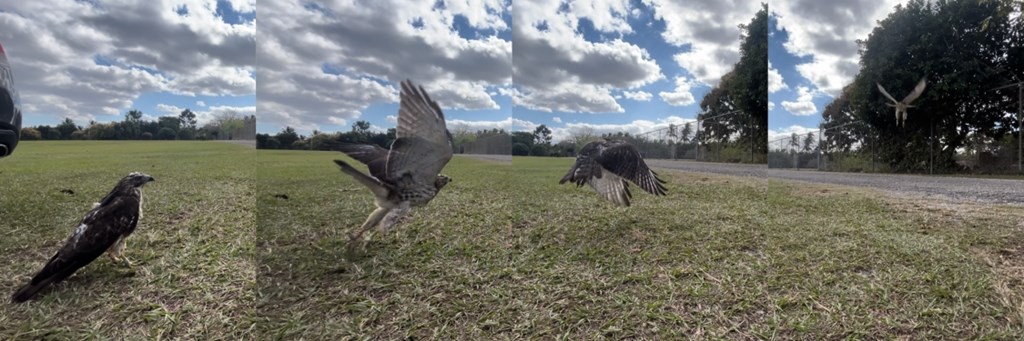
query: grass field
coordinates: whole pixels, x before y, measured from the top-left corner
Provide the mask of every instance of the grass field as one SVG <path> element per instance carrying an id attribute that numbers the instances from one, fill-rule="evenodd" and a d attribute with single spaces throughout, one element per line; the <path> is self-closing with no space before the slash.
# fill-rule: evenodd
<path id="1" fill-rule="evenodd" d="M 255 265 L 253 259 L 255 204 L 255 151 L 251 148 L 219 142 L 109 142 L 87 141 L 49 142 L 24 141 L 12 157 L 0 160 L 0 290 L 0 339 L 235 339 L 251 334 L 254 308 Z M 64 282 L 40 293 L 37 299 L 19 305 L 9 304 L 9 295 L 31 278 L 64 242 L 83 215 L 123 177 L 133 171 L 141 171 L 158 179 L 144 188 L 144 216 L 134 234 L 128 240 L 126 254 L 135 264 L 131 269 L 112 262 L 104 255 Z"/>
<path id="2" fill-rule="evenodd" d="M 515 158 L 512 167 L 456 157 L 444 171 L 455 179 L 428 207 L 417 210 L 409 223 L 386 235 L 374 234 L 364 250 L 348 251 L 345 232 L 361 224 L 373 206 L 370 194 L 336 169 L 330 160 L 342 155 L 328 152 L 259 151 L 258 328 L 265 338 L 424 338 L 433 339 L 548 338 L 581 339 L 603 338 L 854 339 L 1017 338 L 1024 334 L 1020 261 L 1024 261 L 1024 215 L 1018 206 L 940 207 L 913 201 L 897 205 L 873 192 L 839 187 L 667 171 L 659 172 L 669 183 L 669 196 L 657 198 L 634 189 L 634 206 L 624 210 L 601 202 L 591 189 L 557 185 L 571 159 Z"/>

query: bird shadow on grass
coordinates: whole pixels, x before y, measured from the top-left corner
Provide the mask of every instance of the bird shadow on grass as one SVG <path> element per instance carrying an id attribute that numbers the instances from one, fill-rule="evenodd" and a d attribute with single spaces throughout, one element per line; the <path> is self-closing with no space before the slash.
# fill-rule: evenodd
<path id="1" fill-rule="evenodd" d="M 135 277 L 137 274 L 136 270 L 132 268 L 115 268 L 115 264 L 85 271 L 77 272 L 70 277 L 58 283 L 51 285 L 37 293 L 33 300 L 39 300 L 73 290 L 77 292 L 83 292 L 88 293 L 102 291 L 118 291 L 117 284 L 124 283 L 129 278 Z"/>

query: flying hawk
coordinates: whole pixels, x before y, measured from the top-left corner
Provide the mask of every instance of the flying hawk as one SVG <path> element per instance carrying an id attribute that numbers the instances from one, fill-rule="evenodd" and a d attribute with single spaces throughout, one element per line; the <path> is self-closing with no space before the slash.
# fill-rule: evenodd
<path id="1" fill-rule="evenodd" d="M 915 107 L 916 106 L 909 105 L 922 94 L 926 86 L 926 79 L 922 78 L 917 84 L 911 93 L 906 96 L 902 101 L 897 101 L 877 82 L 876 85 L 883 95 L 889 99 L 892 103 L 886 103 L 889 107 L 894 107 L 896 116 L 897 126 L 901 126 L 901 120 L 904 127 L 907 116 L 907 109 Z"/>
<path id="2" fill-rule="evenodd" d="M 343 144 L 338 147 L 340 151 L 368 166 L 370 174 L 366 174 L 339 160 L 334 160 L 341 170 L 371 190 L 375 197 L 376 208 L 359 229 L 349 234 L 351 241 L 361 239 L 363 233 L 374 226 L 380 225 L 382 230 L 389 229 L 413 207 L 425 206 L 452 179 L 439 173 L 452 157 L 451 134 L 447 131 L 444 115 L 438 104 L 430 98 L 423 88 L 415 86 L 407 80 L 401 83 L 402 87 L 395 140 L 388 150 L 375 145 L 357 144 Z"/>
<path id="3" fill-rule="evenodd" d="M 662 185 L 666 182 L 659 178 L 644 162 L 639 151 L 628 142 L 604 139 L 587 144 L 581 149 L 573 166 L 559 182 L 559 185 L 569 181 L 575 182 L 578 187 L 588 183 L 600 196 L 613 203 L 622 206 L 629 206 L 632 195 L 629 190 L 628 180 L 634 183 L 644 190 L 655 195 L 666 195 L 666 188 Z"/>
<path id="4" fill-rule="evenodd" d="M 112 191 L 89 211 L 60 250 L 50 259 L 41 271 L 32 278 L 30 283 L 20 288 L 12 297 L 13 302 L 20 303 L 30 299 L 48 285 L 62 281 L 106 252 L 114 262 L 124 262 L 131 265 L 127 258 L 121 258 L 125 247 L 125 240 L 135 229 L 142 216 L 142 186 L 155 179 L 151 176 L 134 171 L 119 181 Z"/>

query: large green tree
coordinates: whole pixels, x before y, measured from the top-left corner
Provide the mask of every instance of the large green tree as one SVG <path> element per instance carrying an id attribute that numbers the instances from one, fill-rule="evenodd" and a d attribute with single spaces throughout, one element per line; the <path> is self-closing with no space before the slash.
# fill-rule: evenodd
<path id="1" fill-rule="evenodd" d="M 1020 72 L 1019 57 L 1011 54 L 1020 49 L 1020 22 L 1013 20 L 1003 8 L 1012 4 L 1008 1 L 933 1 L 913 0 L 905 5 L 898 5 L 892 13 L 878 24 L 866 40 L 859 41 L 861 70 L 846 94 L 838 99 L 847 100 L 856 120 L 866 123 L 877 138 L 878 157 L 897 171 L 927 171 L 930 149 L 934 146 L 935 170 L 950 171 L 956 168 L 954 156 L 965 144 L 972 133 L 998 139 L 1008 133 L 1016 122 L 1011 109 L 1016 99 L 988 90 L 1014 79 Z M 896 99 L 902 99 L 922 76 L 928 80 L 928 87 L 914 103 L 917 107 L 911 108 L 904 126 L 897 126 L 894 112 L 875 84 L 882 84 Z M 826 121 L 839 119 L 837 115 L 845 104 L 839 103 L 840 107 L 830 112 L 826 109 Z"/>

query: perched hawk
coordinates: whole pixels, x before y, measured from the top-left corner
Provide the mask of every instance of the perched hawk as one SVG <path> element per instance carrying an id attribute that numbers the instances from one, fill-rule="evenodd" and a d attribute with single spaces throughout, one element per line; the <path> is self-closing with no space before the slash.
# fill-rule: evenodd
<path id="1" fill-rule="evenodd" d="M 559 185 L 571 181 L 576 183 L 578 187 L 588 183 L 600 196 L 613 203 L 623 206 L 629 206 L 631 195 L 627 180 L 631 181 L 649 193 L 656 195 L 665 195 L 666 188 L 662 179 L 646 165 L 637 149 L 627 142 L 603 139 L 586 144 L 580 151 L 574 164 L 565 176 L 560 180 Z"/>
<path id="2" fill-rule="evenodd" d="M 13 302 L 20 303 L 30 299 L 48 285 L 59 282 L 69 277 L 76 271 L 98 258 L 102 253 L 107 252 L 114 261 L 118 262 L 122 261 L 122 253 L 125 247 L 125 240 L 135 229 L 142 215 L 142 186 L 155 179 L 151 176 L 134 171 L 119 181 L 112 191 L 91 209 L 81 221 L 63 247 L 51 258 L 40 272 L 33 277 L 30 283 L 20 288 L 12 297 Z M 131 265 L 127 258 L 123 258 L 124 263 Z"/>
<path id="3" fill-rule="evenodd" d="M 894 107 L 896 116 L 897 126 L 901 126 L 901 120 L 904 127 L 907 116 L 907 109 L 915 107 L 916 106 L 909 105 L 922 94 L 926 86 L 926 81 L 923 77 L 917 84 L 911 93 L 906 96 L 901 102 L 896 100 L 878 83 L 876 83 L 877 87 L 885 97 L 889 99 L 892 103 L 886 103 L 889 107 Z"/>
<path id="4" fill-rule="evenodd" d="M 391 227 L 408 212 L 410 207 L 425 206 L 452 179 L 439 173 L 452 157 L 451 134 L 447 131 L 444 115 L 438 104 L 429 97 L 423 88 L 415 86 L 407 80 L 401 83 L 402 88 L 395 140 L 388 150 L 375 145 L 353 144 L 344 144 L 338 147 L 340 151 L 368 166 L 370 175 L 363 173 L 340 160 L 334 160 L 341 170 L 371 190 L 375 197 L 376 208 L 359 229 L 349 234 L 351 240 L 361 239 L 363 232 L 379 224 L 384 231 Z"/>

